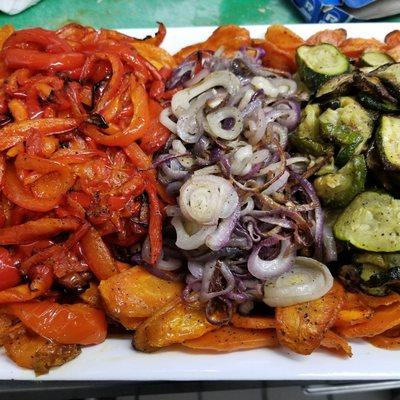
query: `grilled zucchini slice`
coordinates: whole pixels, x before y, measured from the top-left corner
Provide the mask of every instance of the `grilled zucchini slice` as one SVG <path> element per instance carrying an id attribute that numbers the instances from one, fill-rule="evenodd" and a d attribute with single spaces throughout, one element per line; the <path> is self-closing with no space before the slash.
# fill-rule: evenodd
<path id="1" fill-rule="evenodd" d="M 367 172 L 365 160 L 363 155 L 359 155 L 354 157 L 342 168 L 339 171 L 321 176 L 314 180 L 314 186 L 318 196 L 322 200 L 323 204 L 329 207 L 346 207 L 355 196 L 364 190 L 364 188 Z"/>
<path id="2" fill-rule="evenodd" d="M 382 52 L 374 51 L 368 51 L 370 52 L 365 52 L 362 56 L 360 60 L 362 66 L 365 67 L 379 67 L 386 64 L 393 63 L 395 63 L 394 62 L 393 58 L 389 56 L 389 55 Z"/>
<path id="3" fill-rule="evenodd" d="M 307 45 L 300 46 L 297 50 L 296 57 L 298 66 L 298 70 L 300 77 L 310 90 L 314 91 L 324 83 L 335 76 L 347 73 L 350 68 L 350 64 L 348 58 L 336 47 L 330 44 L 324 43 L 313 46 Z"/>
<path id="4" fill-rule="evenodd" d="M 315 101 L 324 101 L 329 98 L 333 98 L 342 96 L 349 93 L 350 88 L 353 83 L 353 74 L 343 74 L 334 77 L 330 79 L 326 82 L 321 85 L 318 89 L 315 96 Z"/>
<path id="5" fill-rule="evenodd" d="M 391 102 L 387 100 L 381 99 L 375 96 L 365 92 L 361 92 L 357 94 L 357 99 L 360 103 L 362 105 L 366 108 L 370 110 L 392 114 L 396 114 L 400 112 L 399 104 Z"/>
<path id="6" fill-rule="evenodd" d="M 379 154 L 385 168 L 389 170 L 400 170 L 400 118 L 386 115 L 380 118 L 379 125 L 376 134 L 376 141 Z"/>
<path id="7" fill-rule="evenodd" d="M 388 64 L 378 68 L 370 74 L 376 76 L 381 79 L 393 96 L 400 100 L 400 63 L 394 63 L 392 64 Z"/>
<path id="8" fill-rule="evenodd" d="M 372 191 L 367 191 L 358 195 L 347 207 L 337 220 L 334 226 L 334 234 L 337 239 L 348 242 L 357 248 L 373 252 L 394 252 L 400 250 L 400 200 L 397 200 L 385 193 L 380 193 Z"/>

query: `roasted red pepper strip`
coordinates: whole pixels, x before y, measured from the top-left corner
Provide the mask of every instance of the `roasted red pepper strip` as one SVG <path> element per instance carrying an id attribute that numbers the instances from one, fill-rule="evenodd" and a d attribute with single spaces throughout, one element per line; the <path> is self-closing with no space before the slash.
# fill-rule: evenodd
<path id="1" fill-rule="evenodd" d="M 41 336 L 61 344 L 79 344 L 84 345 L 99 344 L 105 340 L 107 333 L 107 325 L 104 313 L 102 310 L 94 308 L 84 304 L 63 304 L 63 305 L 48 301 L 43 301 L 39 302 L 32 302 L 20 304 L 11 304 L 7 306 L 8 311 L 19 318 L 23 324 L 36 333 Z"/>
<path id="2" fill-rule="evenodd" d="M 35 44 L 39 45 L 41 49 L 51 53 L 70 52 L 72 49 L 66 41 L 62 39 L 53 31 L 40 28 L 30 28 L 17 31 L 8 37 L 3 46 L 4 50 L 11 47 L 26 47 L 27 43 L 30 44 Z"/>
<path id="3" fill-rule="evenodd" d="M 68 166 L 57 161 L 47 159 L 35 156 L 30 156 L 25 154 L 21 154 L 16 157 L 15 166 L 18 172 L 24 169 L 43 174 L 48 174 L 50 175 L 45 175 L 37 179 L 31 186 L 32 193 L 39 198 L 47 198 L 58 199 L 58 202 L 61 201 L 61 197 L 71 188 L 75 181 L 75 177 L 74 175 Z M 52 172 L 57 172 L 57 174 L 49 174 Z"/>
<path id="4" fill-rule="evenodd" d="M 11 123 L 0 129 L 0 151 L 3 151 L 17 144 L 26 140 L 32 133 L 38 132 L 44 135 L 50 135 L 64 133 L 72 130 L 78 127 L 79 124 L 77 120 L 70 118 L 45 118 L 47 119 L 29 120 Z"/>
<path id="5" fill-rule="evenodd" d="M 149 201 L 150 210 L 149 223 L 149 234 L 148 232 L 150 243 L 150 259 L 152 264 L 156 264 L 161 255 L 162 249 L 162 208 L 157 194 L 157 190 L 156 186 L 154 182 L 154 178 L 151 174 L 147 174 L 149 181 L 146 186 L 146 191 L 148 195 Z"/>
<path id="6" fill-rule="evenodd" d="M 9 200 L 23 208 L 30 210 L 35 211 L 43 212 L 52 210 L 59 202 L 59 198 L 39 198 L 35 196 L 28 190 L 26 188 L 19 179 L 16 172 L 14 165 L 8 164 L 5 171 L 3 187 L 3 193 Z"/>
<path id="7" fill-rule="evenodd" d="M 38 291 L 44 293 L 53 285 L 54 279 L 53 269 L 51 266 L 43 264 L 44 265 L 36 265 L 31 268 L 28 274 L 29 278 L 31 279 L 30 288 L 33 292 Z"/>
<path id="8" fill-rule="evenodd" d="M 51 218 L 46 217 L 31 221 L 16 226 L 1 228 L 0 231 L 0 245 L 23 244 L 27 244 L 39 240 L 50 238 L 62 232 L 74 231 L 80 227 L 81 223 L 75 218 Z M 1 284 L 1 278 L 0 280 L 0 286 Z"/>
<path id="9" fill-rule="evenodd" d="M 147 169 L 151 168 L 152 164 L 152 162 L 151 157 L 148 156 L 136 142 L 132 143 L 128 146 L 124 148 L 124 150 L 127 155 L 132 162 L 134 166 L 140 169 Z"/>
<path id="10" fill-rule="evenodd" d="M 93 125 L 89 124 L 86 124 L 83 129 L 85 134 L 100 144 L 108 146 L 119 146 L 124 147 L 143 137 L 147 132 L 150 120 L 148 102 L 148 96 L 145 88 L 143 85 L 136 82 L 132 82 L 131 89 L 131 100 L 134 107 L 134 115 L 129 126 L 121 132 L 111 135 L 104 134 Z"/>
<path id="11" fill-rule="evenodd" d="M 18 269 L 13 265 L 12 260 L 8 251 L 4 248 L 0 247 L 0 291 L 16 286 L 20 281 L 20 274 Z"/>
<path id="12" fill-rule="evenodd" d="M 0 187 L 2 187 L 3 181 L 6 165 L 5 156 L 2 154 L 0 154 Z"/>
<path id="13" fill-rule="evenodd" d="M 142 138 L 140 143 L 140 147 L 148 154 L 152 154 L 157 151 L 161 149 L 165 144 L 170 136 L 170 132 L 165 126 L 160 123 L 159 118 L 160 114 L 163 109 L 161 105 L 157 102 L 150 98 L 149 103 L 149 109 L 150 121 L 148 129 L 146 133 Z"/>
<path id="14" fill-rule="evenodd" d="M 96 229 L 90 228 L 85 235 L 81 238 L 80 243 L 83 254 L 90 269 L 99 280 L 104 280 L 118 273 L 115 263 L 108 248 L 107 247 Z"/>
<path id="15" fill-rule="evenodd" d="M 149 93 L 150 97 L 156 99 L 160 99 L 165 91 L 165 85 L 163 81 L 161 80 L 156 80 L 152 82 Z"/>
<path id="16" fill-rule="evenodd" d="M 107 85 L 106 89 L 99 101 L 95 106 L 95 113 L 101 113 L 101 112 L 113 98 L 118 91 L 122 83 L 123 75 L 124 71 L 124 67 L 119 57 L 116 55 L 108 53 L 96 53 L 89 57 L 86 62 L 83 68 L 81 76 L 81 80 L 85 80 L 88 79 L 95 65 L 96 61 L 100 60 L 104 60 L 109 62 L 111 66 L 112 70 L 112 75 L 110 80 Z"/>
<path id="17" fill-rule="evenodd" d="M 47 288 L 43 287 L 42 286 L 42 290 L 31 290 L 29 284 L 24 284 L 0 291 L 0 304 L 4 304 L 18 302 L 24 302 L 32 300 L 41 296 L 45 294 L 47 290 L 49 290 L 53 282 L 51 281 Z"/>
<path id="18" fill-rule="evenodd" d="M 69 71 L 74 70 L 80 67 L 84 64 L 86 58 L 84 54 L 72 52 L 68 53 L 52 54 L 47 53 L 35 50 L 11 48 L 4 51 L 4 61 L 6 66 L 11 69 L 28 68 L 32 70 L 51 70 L 56 72 Z"/>

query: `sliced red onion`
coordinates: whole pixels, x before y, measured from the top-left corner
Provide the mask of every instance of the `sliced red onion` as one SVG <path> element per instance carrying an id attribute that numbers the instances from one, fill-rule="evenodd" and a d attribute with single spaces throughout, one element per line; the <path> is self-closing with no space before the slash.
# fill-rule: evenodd
<path id="1" fill-rule="evenodd" d="M 270 158 L 271 158 L 271 154 L 270 150 L 266 149 L 261 149 L 263 150 L 258 150 L 253 153 L 253 155 L 252 164 L 267 163 Z"/>
<path id="2" fill-rule="evenodd" d="M 229 178 L 229 177 L 231 173 L 231 165 L 229 160 L 222 150 L 217 147 L 215 147 L 211 150 L 210 157 L 210 161 L 214 163 L 218 163 L 221 169 L 222 174 L 225 178 Z"/>
<path id="3" fill-rule="evenodd" d="M 233 96 L 228 97 L 227 101 L 227 105 L 230 106 L 237 106 L 239 102 L 240 102 L 244 95 L 251 87 L 250 85 L 244 85 L 246 86 L 241 86 L 237 93 Z"/>
<path id="4" fill-rule="evenodd" d="M 280 144 L 283 149 L 287 147 L 289 137 L 288 136 L 288 128 L 276 122 L 269 122 L 267 126 L 267 134 L 271 135 L 272 137 L 276 137 Z"/>
<path id="5" fill-rule="evenodd" d="M 233 213 L 227 218 L 220 221 L 216 230 L 207 237 L 205 243 L 212 251 L 217 251 L 223 248 L 229 241 L 232 233 L 240 215 L 240 208 L 238 204 L 237 207 Z"/>
<path id="6" fill-rule="evenodd" d="M 262 89 L 267 96 L 275 98 L 279 96 L 290 96 L 294 94 L 297 89 L 297 85 L 295 81 L 291 79 L 279 78 L 268 78 L 259 76 L 255 76 L 251 81 L 252 85 L 257 89 Z"/>
<path id="7" fill-rule="evenodd" d="M 328 268 L 323 264 L 313 259 L 305 257 L 296 257 L 291 269 L 272 281 L 264 283 L 264 296 L 263 301 L 268 305 L 272 307 L 284 307 L 318 299 L 327 293 L 333 287 L 333 278 Z"/>
<path id="8" fill-rule="evenodd" d="M 179 199 L 179 205 L 185 218 L 201 225 L 216 225 L 219 219 L 228 218 L 235 210 L 239 202 L 237 193 L 229 181 L 218 176 L 210 175 L 194 175 L 187 180 L 181 188 Z"/>
<path id="9" fill-rule="evenodd" d="M 322 260 L 323 256 L 323 240 L 324 217 L 320 203 L 318 201 L 318 203 L 315 209 L 315 219 L 314 234 L 315 240 L 314 257 L 318 260 Z"/>
<path id="10" fill-rule="evenodd" d="M 254 102 L 255 100 L 260 99 L 260 100 L 265 98 L 266 97 L 264 92 L 263 89 L 257 89 L 259 90 L 255 91 L 250 100 L 250 102 Z"/>
<path id="11" fill-rule="evenodd" d="M 247 229 L 251 238 L 255 244 L 261 240 L 261 236 L 258 231 L 257 227 L 257 223 L 254 219 L 254 222 L 252 221 L 247 222 Z"/>
<path id="12" fill-rule="evenodd" d="M 170 179 L 170 181 L 182 180 L 188 177 L 189 176 L 189 172 L 183 168 L 183 167 L 180 163 L 176 158 L 172 158 L 172 159 L 166 161 L 162 163 L 161 162 L 160 168 L 166 177 Z"/>
<path id="13" fill-rule="evenodd" d="M 287 127 L 291 131 L 296 128 L 300 121 L 301 117 L 301 109 L 299 103 L 295 101 L 286 99 L 274 103 L 274 107 L 281 109 L 284 105 L 288 111 L 289 111 L 285 118 L 280 116 L 277 120 L 277 122 Z"/>
<path id="14" fill-rule="evenodd" d="M 231 237 L 227 245 L 228 246 L 239 249 L 248 250 L 252 249 L 253 244 L 251 239 L 246 236 L 242 237 L 235 236 L 231 236 Z"/>
<path id="15" fill-rule="evenodd" d="M 278 169 L 281 165 L 281 162 L 275 162 L 277 163 L 272 163 L 261 169 L 257 175 L 264 175 L 270 171 L 274 171 Z M 297 156 L 299 157 L 292 157 L 287 159 L 286 162 L 287 167 L 296 163 L 304 162 L 308 162 L 310 161 L 307 157 L 303 157 Z"/>
<path id="16" fill-rule="evenodd" d="M 174 258 L 170 258 L 166 260 L 165 260 L 163 254 L 159 260 L 158 259 L 157 266 L 158 268 L 163 271 L 175 271 L 181 268 L 182 266 L 182 261 L 178 259 Z"/>
<path id="17" fill-rule="evenodd" d="M 167 193 L 171 196 L 176 197 L 178 194 L 179 196 L 179 191 L 183 183 L 182 181 L 174 181 L 176 182 L 171 182 L 167 184 L 166 189 Z"/>
<path id="18" fill-rule="evenodd" d="M 279 240 L 274 237 L 270 237 L 262 242 L 257 246 L 255 247 L 250 255 L 247 263 L 249 272 L 258 279 L 265 280 L 273 278 L 289 270 L 292 266 L 295 255 L 295 251 L 289 240 L 284 240 L 280 242 L 281 248 L 278 257 L 271 260 L 263 260 L 258 256 L 263 247 L 270 247 L 279 243 Z"/>
<path id="19" fill-rule="evenodd" d="M 197 279 L 202 279 L 204 267 L 204 264 L 201 263 L 196 261 L 188 261 L 188 269 L 191 274 Z"/>
<path id="20" fill-rule="evenodd" d="M 245 206 L 241 211 L 241 216 L 245 216 L 246 215 L 252 211 L 253 211 L 255 206 L 254 199 L 250 196 L 248 196 L 245 203 L 242 204 L 242 206 L 245 205 Z"/>
<path id="21" fill-rule="evenodd" d="M 335 237 L 334 237 L 331 226 L 329 226 L 326 222 L 323 227 L 322 242 L 323 240 L 324 249 L 325 261 L 329 263 L 330 262 L 337 261 L 337 250 Z"/>
<path id="22" fill-rule="evenodd" d="M 193 154 L 197 157 L 204 157 L 206 156 L 206 152 L 208 149 L 211 143 L 211 141 L 206 135 L 202 135 L 199 139 L 195 144 L 192 151 L 193 151 Z"/>
<path id="23" fill-rule="evenodd" d="M 283 174 L 278 179 L 265 189 L 262 193 L 264 195 L 270 195 L 277 192 L 280 189 L 284 186 L 285 186 L 287 182 L 289 177 L 290 177 L 290 174 L 286 169 Z"/>
<path id="24" fill-rule="evenodd" d="M 246 131 L 245 134 L 248 140 L 251 145 L 255 145 L 261 141 L 265 134 L 268 122 L 274 120 L 272 119 L 267 119 L 266 117 L 263 109 L 259 109 L 257 112 L 257 121 L 253 129 L 251 125 L 249 123 L 250 130 Z"/>
<path id="25" fill-rule="evenodd" d="M 196 143 L 203 134 L 203 128 L 198 122 L 196 118 L 197 112 L 202 109 L 208 100 L 213 97 L 213 93 L 210 91 L 199 95 L 188 107 L 180 113 L 176 126 L 177 135 L 186 143 Z"/>
<path id="26" fill-rule="evenodd" d="M 253 152 L 251 145 L 246 145 L 241 147 L 236 150 L 230 154 L 231 172 L 232 175 L 243 176 L 248 175 L 252 168 Z"/>
<path id="27" fill-rule="evenodd" d="M 254 90 L 249 87 L 248 89 L 242 97 L 237 107 L 240 111 L 244 111 L 243 110 L 251 101 L 255 92 Z"/>
<path id="28" fill-rule="evenodd" d="M 178 157 L 179 157 L 178 155 L 170 154 L 162 154 L 156 158 L 152 165 L 153 168 L 157 168 L 162 165 L 162 164 Z"/>
<path id="29" fill-rule="evenodd" d="M 170 107 L 168 107 L 161 111 L 160 116 L 160 123 L 163 125 L 172 132 L 172 133 L 177 134 L 177 124 L 170 119 L 171 114 L 172 116 L 172 111 Z"/>
<path id="30" fill-rule="evenodd" d="M 153 275 L 161 279 L 168 281 L 182 281 L 184 278 L 184 274 L 180 273 L 165 271 L 160 270 L 159 268 L 152 265 L 144 261 L 143 260 L 140 264 Z"/>
<path id="31" fill-rule="evenodd" d="M 267 78 L 276 78 L 281 76 L 289 78 L 291 77 L 290 73 L 283 71 L 275 69 L 269 68 L 264 67 L 257 62 L 253 62 L 247 57 L 243 57 L 243 60 L 247 66 L 255 76 L 259 76 Z"/>
<path id="32" fill-rule="evenodd" d="M 263 222 L 268 224 L 273 225 L 279 226 L 286 229 L 293 229 L 293 231 L 297 227 L 295 223 L 289 220 L 283 218 L 269 217 L 259 217 L 258 219 Z"/>
<path id="33" fill-rule="evenodd" d="M 247 180 L 248 180 L 256 176 L 256 174 L 260 171 L 261 167 L 262 164 L 260 162 L 259 164 L 253 165 L 250 170 L 246 175 L 242 176 L 242 178 L 240 179 Z"/>
<path id="34" fill-rule="evenodd" d="M 180 206 L 172 205 L 167 205 L 164 209 L 167 216 L 172 217 L 177 216 L 181 217 L 182 215 L 182 213 L 179 207 Z"/>
<path id="35" fill-rule="evenodd" d="M 182 298 L 185 302 L 190 303 L 197 302 L 199 299 L 199 294 L 201 286 L 201 281 L 199 280 L 193 280 L 195 281 L 188 282 L 182 293 Z"/>
<path id="36" fill-rule="evenodd" d="M 190 79 L 184 82 L 183 86 L 186 88 L 190 87 L 197 84 L 198 83 L 205 78 L 210 74 L 210 70 L 206 68 L 204 68 L 201 70 L 195 75 Z"/>
<path id="37" fill-rule="evenodd" d="M 207 321 L 212 324 L 218 326 L 222 326 L 227 324 L 231 321 L 233 314 L 233 305 L 231 300 L 225 297 L 217 297 L 219 298 L 214 298 L 208 301 L 205 312 Z M 219 303 L 218 310 L 216 313 L 214 304 L 215 302 Z M 225 314 L 221 316 L 221 305 L 223 306 Z"/>
<path id="38" fill-rule="evenodd" d="M 207 130 L 212 136 L 226 140 L 234 140 L 239 136 L 243 129 L 243 122 L 242 117 L 237 108 L 233 107 L 222 107 L 215 111 L 207 114 L 206 118 L 208 125 Z M 235 121 L 232 127 L 228 129 L 224 129 L 223 125 L 223 121 L 229 118 L 231 118 Z"/>
<path id="39" fill-rule="evenodd" d="M 210 74 L 198 84 L 180 91 L 174 95 L 171 101 L 171 108 L 174 114 L 178 116 L 182 115 L 182 113 L 190 108 L 190 101 L 201 94 L 214 87 L 224 87 L 231 96 L 237 93 L 240 87 L 240 82 L 237 77 L 228 71 L 215 71 Z"/>
<path id="40" fill-rule="evenodd" d="M 180 269 L 182 266 L 182 261 L 174 258 L 169 258 L 171 259 L 165 260 L 163 259 L 164 255 L 163 251 L 162 253 L 156 264 L 156 267 L 161 270 L 166 271 L 174 271 Z M 150 264 L 150 244 L 148 236 L 144 241 L 142 245 L 141 257 L 143 261 Z"/>
<path id="41" fill-rule="evenodd" d="M 183 225 L 181 217 L 176 216 L 172 218 L 171 223 L 174 227 L 177 235 L 176 244 L 177 247 L 184 250 L 191 250 L 196 249 L 200 247 L 205 243 L 206 237 L 214 231 L 218 227 L 214 226 L 204 226 L 200 228 L 197 232 L 191 235 L 188 234 Z"/>
<path id="42" fill-rule="evenodd" d="M 231 259 L 240 257 L 244 255 L 244 252 L 236 247 L 231 246 L 227 245 L 227 246 L 218 251 L 212 252 L 207 250 L 204 254 L 198 255 L 187 254 L 190 252 L 186 252 L 186 258 L 190 261 L 197 262 L 203 264 L 210 261 L 220 259 Z"/>
<path id="43" fill-rule="evenodd" d="M 242 118 L 246 118 L 250 116 L 254 113 L 255 115 L 262 107 L 262 100 L 260 99 L 255 99 L 255 100 L 251 102 L 245 107 L 241 110 L 241 112 Z"/>
<path id="44" fill-rule="evenodd" d="M 309 163 L 310 161 L 311 160 L 307 157 L 301 156 L 297 156 L 295 157 L 291 157 L 287 159 L 287 166 L 293 166 L 294 164 L 301 163 Z"/>
<path id="45" fill-rule="evenodd" d="M 315 255 L 316 259 L 321 260 L 322 258 L 322 242 L 323 224 L 324 218 L 320 202 L 318 197 L 312 184 L 308 180 L 304 178 L 300 175 L 292 171 L 291 170 L 291 175 L 297 180 L 306 193 L 310 199 L 314 209 L 315 209 L 315 224 L 314 229 L 315 251 Z"/>
<path id="46" fill-rule="evenodd" d="M 171 76 L 166 83 L 166 90 L 169 90 L 174 88 L 177 86 L 182 84 L 191 78 L 192 75 L 196 64 L 195 61 L 185 61 L 185 62 L 181 64 L 181 65 L 174 69 Z"/>
<path id="47" fill-rule="evenodd" d="M 314 241 L 310 226 L 307 222 L 301 215 L 299 212 L 291 210 L 283 207 L 267 211 L 263 211 L 255 210 L 249 213 L 251 215 L 261 220 L 268 217 L 279 216 L 288 218 L 295 222 L 297 229 L 295 229 L 295 240 L 298 235 L 297 230 L 301 231 L 305 236 L 305 240 L 302 241 L 302 245 L 306 247 L 310 246 Z"/>
<path id="48" fill-rule="evenodd" d="M 212 175 L 219 174 L 221 173 L 221 169 L 219 165 L 209 165 L 203 168 L 199 169 L 198 169 L 194 171 L 193 175 L 196 176 Z"/>
<path id="49" fill-rule="evenodd" d="M 234 277 L 229 269 L 225 263 L 221 262 L 214 261 L 205 264 L 203 272 L 201 289 L 200 296 L 200 301 L 207 301 L 230 292 L 234 289 L 235 285 L 235 281 Z M 217 265 L 226 282 L 226 287 L 222 290 L 214 292 L 209 292 L 212 280 L 217 268 Z"/>

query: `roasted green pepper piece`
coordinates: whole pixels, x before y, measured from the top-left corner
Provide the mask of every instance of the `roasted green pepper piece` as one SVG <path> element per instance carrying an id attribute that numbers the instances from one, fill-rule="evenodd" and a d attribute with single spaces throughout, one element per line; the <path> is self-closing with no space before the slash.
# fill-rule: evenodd
<path id="1" fill-rule="evenodd" d="M 323 138 L 336 144 L 340 149 L 336 160 L 337 166 L 342 166 L 354 155 L 358 155 L 363 149 L 366 142 L 371 136 L 373 131 L 374 121 L 372 117 L 360 104 L 350 97 L 342 97 L 340 100 L 340 108 L 334 109 L 328 108 L 325 112 L 321 114 L 319 118 L 321 134 Z"/>
<path id="2" fill-rule="evenodd" d="M 367 170 L 363 154 L 354 157 L 343 167 L 337 172 L 324 175 L 315 179 L 314 186 L 318 196 L 319 196 L 324 204 L 329 207 L 346 207 L 356 195 L 363 191 L 365 183 Z"/>
<path id="3" fill-rule="evenodd" d="M 295 133 L 291 137 L 291 142 L 298 150 L 303 151 L 308 154 L 311 154 L 315 156 L 319 156 L 324 155 L 333 150 L 333 147 L 321 140 L 319 118 L 321 111 L 320 107 L 316 104 L 308 104 L 302 112 L 302 119 Z"/>

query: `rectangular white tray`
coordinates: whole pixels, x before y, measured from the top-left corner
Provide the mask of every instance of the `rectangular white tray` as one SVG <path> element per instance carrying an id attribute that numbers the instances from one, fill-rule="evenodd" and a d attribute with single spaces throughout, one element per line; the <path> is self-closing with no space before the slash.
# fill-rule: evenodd
<path id="1" fill-rule="evenodd" d="M 151 354 L 138 353 L 131 348 L 131 338 L 128 334 L 125 338 L 113 338 L 100 345 L 84 349 L 79 357 L 63 366 L 51 370 L 49 374 L 39 377 L 43 380 L 372 380 L 377 379 L 381 380 L 400 379 L 400 353 L 396 351 L 388 351 L 377 349 L 366 343 L 359 341 L 352 342 L 354 356 L 350 359 L 344 359 L 321 350 L 309 356 L 300 356 L 283 349 L 264 349 L 244 351 L 225 354 L 200 354 L 178 349 L 166 350 Z M 400 24 L 370 23 L 360 24 L 320 25 L 291 25 L 292 29 L 305 38 L 322 29 L 341 27 L 346 28 L 350 37 L 358 37 L 383 39 L 390 30 L 400 29 Z M 167 36 L 163 47 L 174 53 L 184 46 L 206 39 L 214 28 L 209 27 L 167 28 Z M 36 380 L 33 372 L 18 367 L 4 355 L 0 355 L 0 379 Z M 147 29 L 129 29 L 122 32 L 140 38 L 155 31 Z M 262 38 L 267 26 L 248 26 L 252 36 Z"/>

